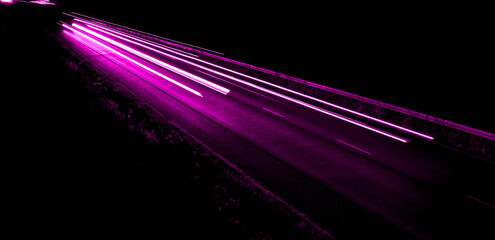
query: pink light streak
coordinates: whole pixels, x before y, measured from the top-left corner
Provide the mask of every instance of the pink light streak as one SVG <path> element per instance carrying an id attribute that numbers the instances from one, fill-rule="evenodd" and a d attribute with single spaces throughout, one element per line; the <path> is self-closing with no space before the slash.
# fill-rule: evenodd
<path id="1" fill-rule="evenodd" d="M 196 61 L 230 72 L 262 83 L 297 95 L 332 107 L 367 119 L 373 121 L 383 124 L 401 131 L 403 131 L 428 140 L 433 140 L 434 138 L 430 136 L 401 126 L 376 118 L 367 115 L 359 112 L 342 107 L 338 105 L 327 102 L 307 95 L 290 89 L 285 88 L 275 84 L 270 83 L 254 77 L 241 73 L 235 71 L 227 68 L 198 59 L 193 59 Z M 194 63 L 178 57 L 168 54 L 162 52 L 157 50 L 153 50 L 167 56 L 181 61 L 202 69 L 233 80 L 244 82 L 244 81 L 237 79 L 214 70 Z M 126 37 L 138 40 L 138 39 L 129 35 L 130 34 L 118 33 Z M 186 55 L 175 52 L 177 54 L 184 57 L 191 58 L 191 57 Z M 102 26 L 96 26 L 99 28 L 103 28 Z M 172 50 L 165 49 L 164 50 L 170 51 Z M 148 44 L 153 46 L 153 44 L 149 43 Z"/>
<path id="2" fill-rule="evenodd" d="M 198 57 L 197 55 L 167 46 L 165 46 L 161 44 L 155 43 L 149 40 L 141 39 L 137 37 L 133 37 L 132 35 L 122 32 L 100 25 L 102 23 L 99 23 L 95 21 L 89 21 L 78 18 L 74 18 L 75 21 L 78 21 L 84 23 L 89 27 L 97 29 L 104 29 L 108 31 L 116 34 L 122 36 L 147 44 L 166 51 L 174 53 L 179 54 L 179 52 L 185 54 L 196 57 Z M 69 14 L 65 14 L 70 16 L 72 16 Z"/>
<path id="3" fill-rule="evenodd" d="M 171 71 L 181 75 L 223 94 L 226 95 L 230 92 L 230 90 L 206 80 L 188 72 L 166 63 L 132 48 L 128 46 L 113 40 L 95 32 L 78 24 L 74 23 L 73 22 L 72 26 L 92 35 L 112 44 L 125 50 L 147 60 L 160 66 Z M 148 48 L 148 47 L 136 42 L 132 41 L 133 40 L 128 40 L 140 46 Z M 120 38 L 122 38 L 114 34 L 106 32 L 108 34 Z M 103 29 L 99 31 L 104 31 Z"/>
<path id="4" fill-rule="evenodd" d="M 225 95 L 231 91 L 224 87 L 220 86 L 202 78 L 197 76 L 178 68 L 154 58 L 146 55 L 146 59 L 151 61 L 169 70 L 179 74 L 199 83 L 210 88 L 219 92 Z M 88 25 L 88 27 L 92 28 L 105 33 L 112 36 L 120 39 L 137 45 L 145 48 L 174 59 L 179 59 L 172 55 L 167 54 L 154 48 L 150 47 L 129 39 L 123 37 L 112 33 L 113 32 L 117 32 L 107 28 L 99 26 Z M 144 42 L 148 44 L 167 51 L 171 51 L 177 54 L 179 54 L 172 50 L 164 48 L 158 45 L 153 44 L 148 42 Z M 134 39 L 138 41 L 142 41 L 140 39 L 134 38 L 130 36 L 126 36 L 126 37 Z"/>
<path id="5" fill-rule="evenodd" d="M 220 72 L 203 66 L 176 56 L 168 54 L 153 48 L 146 46 L 126 38 L 130 38 L 173 53 L 183 57 L 187 58 L 233 73 L 279 89 L 290 92 L 295 94 L 344 111 L 375 121 L 394 128 L 430 140 L 434 139 L 432 137 L 391 123 L 339 106 L 321 100 L 280 86 L 267 82 L 251 76 L 241 73 L 198 59 L 192 57 L 169 49 L 164 49 L 155 44 L 141 40 L 128 34 L 109 29 L 92 23 L 86 22 L 92 26 L 88 26 L 118 38 L 138 45 L 154 51 L 161 54 L 183 62 L 207 71 L 227 78 L 254 88 L 299 104 L 309 108 L 359 126 L 364 128 L 381 134 L 402 142 L 409 142 L 409 140 L 372 127 L 360 122 L 343 116 L 301 101 L 255 85 L 232 76 Z M 154 62 L 158 65 L 162 65 L 159 62 Z M 108 33 L 110 31 L 116 34 Z M 84 20 L 80 20 L 81 22 L 85 22 Z M 155 61 L 151 60 L 149 61 L 153 62 Z"/>
<path id="6" fill-rule="evenodd" d="M 117 24 L 110 22 L 102 20 L 75 12 L 71 12 L 71 13 L 83 18 L 91 19 L 98 22 L 102 22 L 113 26 L 117 26 L 126 29 L 134 31 L 158 38 L 172 42 L 173 42 L 180 45 L 187 46 L 194 48 L 203 50 L 209 52 L 219 55 L 224 55 L 223 53 L 204 48 L 190 44 L 181 42 L 176 40 L 166 38 L 149 33 L 135 29 Z M 72 16 L 69 14 L 65 13 L 63 14 L 67 15 Z"/>
<path id="7" fill-rule="evenodd" d="M 359 151 L 364 153 L 368 155 L 372 155 L 373 154 L 369 152 L 353 145 L 339 139 L 337 139 L 335 140 L 343 144 Z"/>
<path id="8" fill-rule="evenodd" d="M 262 107 L 262 109 L 271 113 L 280 117 L 284 118 L 284 115 L 283 115 L 271 110 L 264 107 Z"/>
<path id="9" fill-rule="evenodd" d="M 183 59 L 161 52 L 161 53 L 165 55 L 192 65 L 202 69 L 216 74 L 251 87 L 259 90 L 279 97 L 298 104 L 325 114 L 342 120 L 388 137 L 405 143 L 409 142 L 409 140 L 392 134 L 370 126 L 360 122 L 338 114 L 332 112 L 315 106 L 297 99 L 292 98 L 276 92 L 267 89 L 234 77 L 220 72 L 200 65 L 187 60 Z M 194 60 L 223 69 L 227 71 L 254 79 L 247 75 L 243 74 L 215 65 L 199 59 Z M 254 78 L 256 80 L 260 82 L 266 83 L 268 85 L 272 85 L 278 88 L 286 90 L 292 92 L 292 90 L 287 89 L 264 81 Z M 186 55 L 180 54 L 182 56 L 190 58 L 192 57 Z M 313 98 L 306 95 L 303 95 L 311 98 Z M 76 24 L 72 25 L 80 26 Z"/>
<path id="10" fill-rule="evenodd" d="M 372 131 L 388 137 L 399 141 L 405 143 L 409 142 L 409 140 L 392 134 L 386 132 L 367 125 L 358 121 L 348 118 L 332 112 L 312 105 L 296 99 L 286 96 L 281 94 L 258 86 L 247 82 L 244 83 L 255 88 L 269 93 L 279 97 L 298 104 L 317 111 L 326 115 L 331 116 L 352 124 Z"/>
<path id="11" fill-rule="evenodd" d="M 405 143 L 409 142 L 409 140 L 386 132 L 369 126 L 365 124 L 360 122 L 340 115 L 324 109 L 315 106 L 297 99 L 292 98 L 287 96 L 273 91 L 259 86 L 245 81 L 231 76 L 199 65 L 193 64 L 197 67 L 208 71 L 213 72 L 219 75 L 230 79 L 234 81 L 239 82 L 243 84 L 259 90 L 284 99 L 298 104 L 317 111 L 322 113 L 342 120 L 347 122 L 361 127 L 383 135 Z"/>
<path id="12" fill-rule="evenodd" d="M 125 59 L 158 76 L 184 89 L 200 97 L 202 97 L 201 93 L 178 82 L 152 69 L 127 56 L 112 48 L 85 34 L 71 27 L 66 24 L 62 24 L 62 26 L 66 28 L 92 42 L 104 48 L 109 50 L 114 53 Z"/>
<path id="13" fill-rule="evenodd" d="M 43 5 L 55 5 L 55 3 L 53 3 L 48 0 L 37 0 L 35 1 L 31 1 L 30 3 L 38 4 Z"/>
<path id="14" fill-rule="evenodd" d="M 242 73 L 240 73 L 230 69 L 198 59 L 195 60 L 218 68 L 227 71 L 262 83 L 282 90 L 286 91 L 311 100 L 330 106 L 367 119 L 389 126 L 394 128 L 417 136 L 429 140 L 433 140 L 434 138 L 428 135 L 424 134 L 390 123 L 383 120 L 366 115 L 331 103 L 318 99 L 296 91 L 268 82 L 262 80 Z M 243 81 L 229 76 L 214 70 L 197 66 L 203 69 L 222 76 L 229 78 L 229 79 Z"/>
<path id="15" fill-rule="evenodd" d="M 7 4 L 12 4 L 13 2 L 13 0 L 0 0 L 0 2 Z"/>

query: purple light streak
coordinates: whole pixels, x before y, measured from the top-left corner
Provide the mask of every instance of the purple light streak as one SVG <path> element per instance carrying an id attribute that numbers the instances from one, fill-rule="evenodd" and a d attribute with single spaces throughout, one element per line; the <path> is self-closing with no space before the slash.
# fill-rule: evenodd
<path id="1" fill-rule="evenodd" d="M 128 46 L 108 38 L 91 30 L 73 22 L 72 26 L 92 35 L 123 49 L 142 58 L 143 58 L 160 66 L 190 79 L 194 81 L 212 89 L 225 95 L 227 95 L 230 91 L 230 90 L 199 77 L 188 72 L 173 66 L 150 56 Z M 145 47 L 144 45 L 134 42 L 136 44 Z M 114 34 L 108 33 L 114 36 Z"/>
<path id="2" fill-rule="evenodd" d="M 315 106 L 293 98 L 284 95 L 264 88 L 259 86 L 242 80 L 223 73 L 217 71 L 191 62 L 186 60 L 182 59 L 182 61 L 197 67 L 216 74 L 244 84 L 259 90 L 279 97 L 298 104 L 336 118 L 372 131 L 388 137 L 399 141 L 405 143 L 409 142 L 409 140 L 386 132 L 376 128 L 367 125 L 358 121 L 349 118 Z M 115 45 L 120 46 L 125 49 L 132 49 L 122 44 L 116 42 L 77 24 L 73 23 L 72 25 L 84 31 L 93 35 L 100 36 L 105 39 L 109 40 L 116 43 Z M 139 52 L 135 50 L 130 52 Z M 173 57 L 177 59 L 181 58 Z M 197 60 L 203 62 L 205 61 L 199 60 Z"/>
<path id="3" fill-rule="evenodd" d="M 470 195 L 466 195 L 466 197 L 478 202 L 484 205 L 493 209 L 495 209 L 495 205 L 493 205 L 491 204 L 476 198 Z"/>
<path id="4" fill-rule="evenodd" d="M 185 43 L 175 40 L 169 39 L 159 36 L 153 34 L 138 30 L 128 27 L 117 24 L 102 20 L 92 17 L 84 15 L 79 13 L 71 12 L 71 13 L 84 18 L 88 18 L 98 22 L 103 22 L 109 24 L 113 26 L 117 26 L 122 28 L 134 31 L 158 38 L 177 43 L 181 45 L 188 46 L 194 48 L 203 50 L 209 52 L 219 55 L 224 55 L 223 53 L 214 51 L 212 50 L 193 45 Z M 64 13 L 65 15 L 72 16 L 74 16 L 66 13 Z"/>
<path id="5" fill-rule="evenodd" d="M 202 78 L 180 69 L 169 64 L 165 63 L 147 55 L 146 54 L 145 58 L 150 61 L 155 63 L 169 70 L 179 74 L 190 79 L 210 88 L 219 92 L 226 95 L 231 91 L 224 87 L 220 86 Z M 87 26 L 96 29 L 110 35 L 118 38 L 132 43 L 145 48 L 161 54 L 167 56 L 172 57 L 175 59 L 176 57 L 169 55 L 158 50 L 131 40 L 122 37 L 111 33 L 107 31 L 94 26 Z M 164 49 L 167 50 L 172 51 L 174 50 Z"/>
<path id="6" fill-rule="evenodd" d="M 62 26 L 70 30 L 79 35 L 80 35 L 94 43 L 104 48 L 109 50 L 114 53 L 131 62 L 160 77 L 186 90 L 200 97 L 202 97 L 201 93 L 178 82 L 152 69 L 127 56 L 114 49 L 83 33 L 71 27 L 66 24 L 62 24 Z"/>
<path id="7" fill-rule="evenodd" d="M 196 60 L 209 65 L 214 66 L 223 70 L 245 77 L 262 83 L 271 86 L 306 98 L 336 108 L 368 119 L 377 122 L 381 123 L 399 130 L 404 131 L 422 138 L 429 140 L 433 140 L 434 138 L 428 135 L 417 132 L 397 125 L 387 122 L 383 120 L 366 115 L 346 108 L 324 101 L 304 94 L 290 89 L 285 88 L 275 84 L 270 83 L 254 77 L 229 69 L 198 59 Z M 218 72 L 207 68 L 202 68 L 214 73 L 219 74 Z M 220 73 L 220 75 L 233 79 L 227 75 Z"/>
<path id="8" fill-rule="evenodd" d="M 179 52 L 185 54 L 196 57 L 198 57 L 197 55 L 174 48 L 160 44 L 152 42 L 148 40 L 138 38 L 126 33 L 111 29 L 107 27 L 100 25 L 100 23 L 93 21 L 88 21 L 78 18 L 74 18 L 74 20 L 80 22 L 84 23 L 89 27 L 95 28 L 96 26 L 96 29 L 103 29 L 121 36 L 127 37 L 134 40 L 150 45 L 163 50 L 174 53 L 179 54 Z M 66 14 L 70 16 L 72 15 L 68 14 Z"/>
<path id="9" fill-rule="evenodd" d="M 55 3 L 53 3 L 48 0 L 37 0 L 35 1 L 31 1 L 30 3 L 38 4 L 43 5 L 55 5 Z"/>
<path id="10" fill-rule="evenodd" d="M 262 107 L 262 109 L 271 113 L 280 117 L 284 118 L 284 115 L 283 115 L 271 110 L 264 107 Z"/>
<path id="11" fill-rule="evenodd" d="M 383 124 L 401 131 L 403 131 L 428 140 L 433 140 L 434 138 L 428 135 L 406 128 L 397 125 L 377 118 L 372 117 L 362 113 L 342 107 L 338 105 L 334 104 L 315 98 L 299 92 L 276 85 L 248 75 L 210 63 L 203 60 L 197 59 L 193 59 L 196 61 L 236 74 L 262 83 L 303 97 L 338 109 L 367 119 L 373 121 Z M 233 80 L 244 83 L 244 81 L 219 72 L 214 70 L 191 62 L 162 52 L 155 49 L 154 51 L 158 52 L 166 56 L 173 58 L 202 69 Z M 106 28 L 108 30 L 132 39 L 138 40 L 137 38 L 133 37 L 128 34 L 118 32 L 110 30 Z M 186 55 L 175 52 L 177 54 L 184 57 L 191 58 L 191 57 Z M 99 26 L 94 26 L 101 29 L 105 27 Z M 121 37 L 118 38 L 126 40 Z M 163 49 L 169 51 L 173 50 Z M 152 44 L 148 43 L 149 44 L 153 46 Z"/>
<path id="12" fill-rule="evenodd" d="M 339 139 L 337 139 L 335 140 L 343 144 L 359 151 L 364 153 L 368 155 L 372 155 L 373 154 L 360 148 L 348 143 L 343 141 Z"/>
<path id="13" fill-rule="evenodd" d="M 117 35 L 104 30 L 103 27 L 99 26 L 93 24 L 91 27 L 110 35 L 157 52 L 161 54 L 183 62 L 218 75 L 240 83 L 298 104 L 325 114 L 342 120 L 380 134 L 405 143 L 409 142 L 409 140 L 367 125 L 363 123 L 315 106 L 297 99 L 292 98 L 284 95 L 237 78 L 203 66 L 181 58 L 163 52 L 144 45 L 132 40 L 124 38 L 126 37 L 131 38 L 130 34 L 119 33 L 120 36 Z M 271 86 L 326 104 L 358 115 L 396 128 L 400 130 L 418 135 L 428 139 L 433 139 L 432 137 L 380 120 L 330 103 L 290 90 L 238 72 L 180 53 L 174 52 L 175 54 L 198 61 L 235 74 L 246 77 Z M 158 65 L 185 76 L 189 76 L 201 83 L 210 82 L 189 73 L 185 73 L 173 68 L 166 64 L 154 58 L 134 49 L 103 36 L 80 25 L 73 23 L 73 26 L 83 31 L 115 45 L 143 58 Z M 220 92 L 222 91 L 221 88 L 214 89 L 219 85 L 209 85 L 209 87 Z M 167 49 L 163 49 L 169 51 L 174 51 Z"/>

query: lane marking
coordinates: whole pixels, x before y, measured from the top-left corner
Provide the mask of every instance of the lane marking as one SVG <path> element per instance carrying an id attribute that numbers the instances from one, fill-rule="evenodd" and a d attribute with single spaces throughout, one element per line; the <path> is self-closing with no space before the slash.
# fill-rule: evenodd
<path id="1" fill-rule="evenodd" d="M 345 145 L 357 150 L 362 152 L 368 155 L 372 155 L 373 154 L 369 152 L 353 145 L 343 141 L 339 139 L 334 139 L 337 141 Z"/>
<path id="2" fill-rule="evenodd" d="M 495 209 L 495 206 L 491 204 L 484 201 L 478 199 L 470 195 L 466 195 L 466 197 L 478 202 L 482 204 L 491 208 Z"/>
<path id="3" fill-rule="evenodd" d="M 264 107 L 260 108 L 271 113 L 280 117 L 284 118 L 285 116 L 281 114 L 275 112 L 271 110 Z"/>

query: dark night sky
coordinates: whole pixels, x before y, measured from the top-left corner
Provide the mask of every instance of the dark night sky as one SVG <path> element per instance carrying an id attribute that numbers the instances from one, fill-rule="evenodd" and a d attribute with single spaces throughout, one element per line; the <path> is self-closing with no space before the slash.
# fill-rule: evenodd
<path id="1" fill-rule="evenodd" d="M 442 5 L 373 5 L 320 3 L 316 4 L 294 2 L 277 5 L 251 1 L 242 2 L 196 3 L 189 2 L 147 1 L 67 1 L 61 1 L 66 4 L 68 9 L 157 34 L 166 37 L 223 52 L 230 58 L 311 81 L 403 106 L 463 123 L 490 117 L 486 110 L 492 103 L 490 82 L 494 79 L 486 59 L 494 55 L 489 43 L 493 41 L 487 30 L 487 15 L 480 11 L 481 7 Z"/>

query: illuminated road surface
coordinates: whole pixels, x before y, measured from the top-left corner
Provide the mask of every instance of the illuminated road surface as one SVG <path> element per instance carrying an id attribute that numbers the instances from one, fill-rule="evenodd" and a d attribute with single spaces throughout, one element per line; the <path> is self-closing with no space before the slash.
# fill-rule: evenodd
<path id="1" fill-rule="evenodd" d="M 337 237 L 352 238 L 353 234 L 361 237 L 366 230 L 371 236 L 381 236 L 385 238 L 403 237 L 407 235 L 420 238 L 443 238 L 469 236 L 490 232 L 485 221 L 479 217 L 489 213 L 494 219 L 488 182 L 493 182 L 493 166 L 438 146 L 423 136 L 386 125 L 262 83 L 256 80 L 200 61 L 190 54 L 174 50 L 166 50 L 154 43 L 150 43 L 136 36 L 131 37 L 110 28 L 103 28 L 80 21 L 73 24 L 69 23 L 59 35 L 66 43 L 168 118 L 255 178 L 272 191 L 329 229 Z"/>

